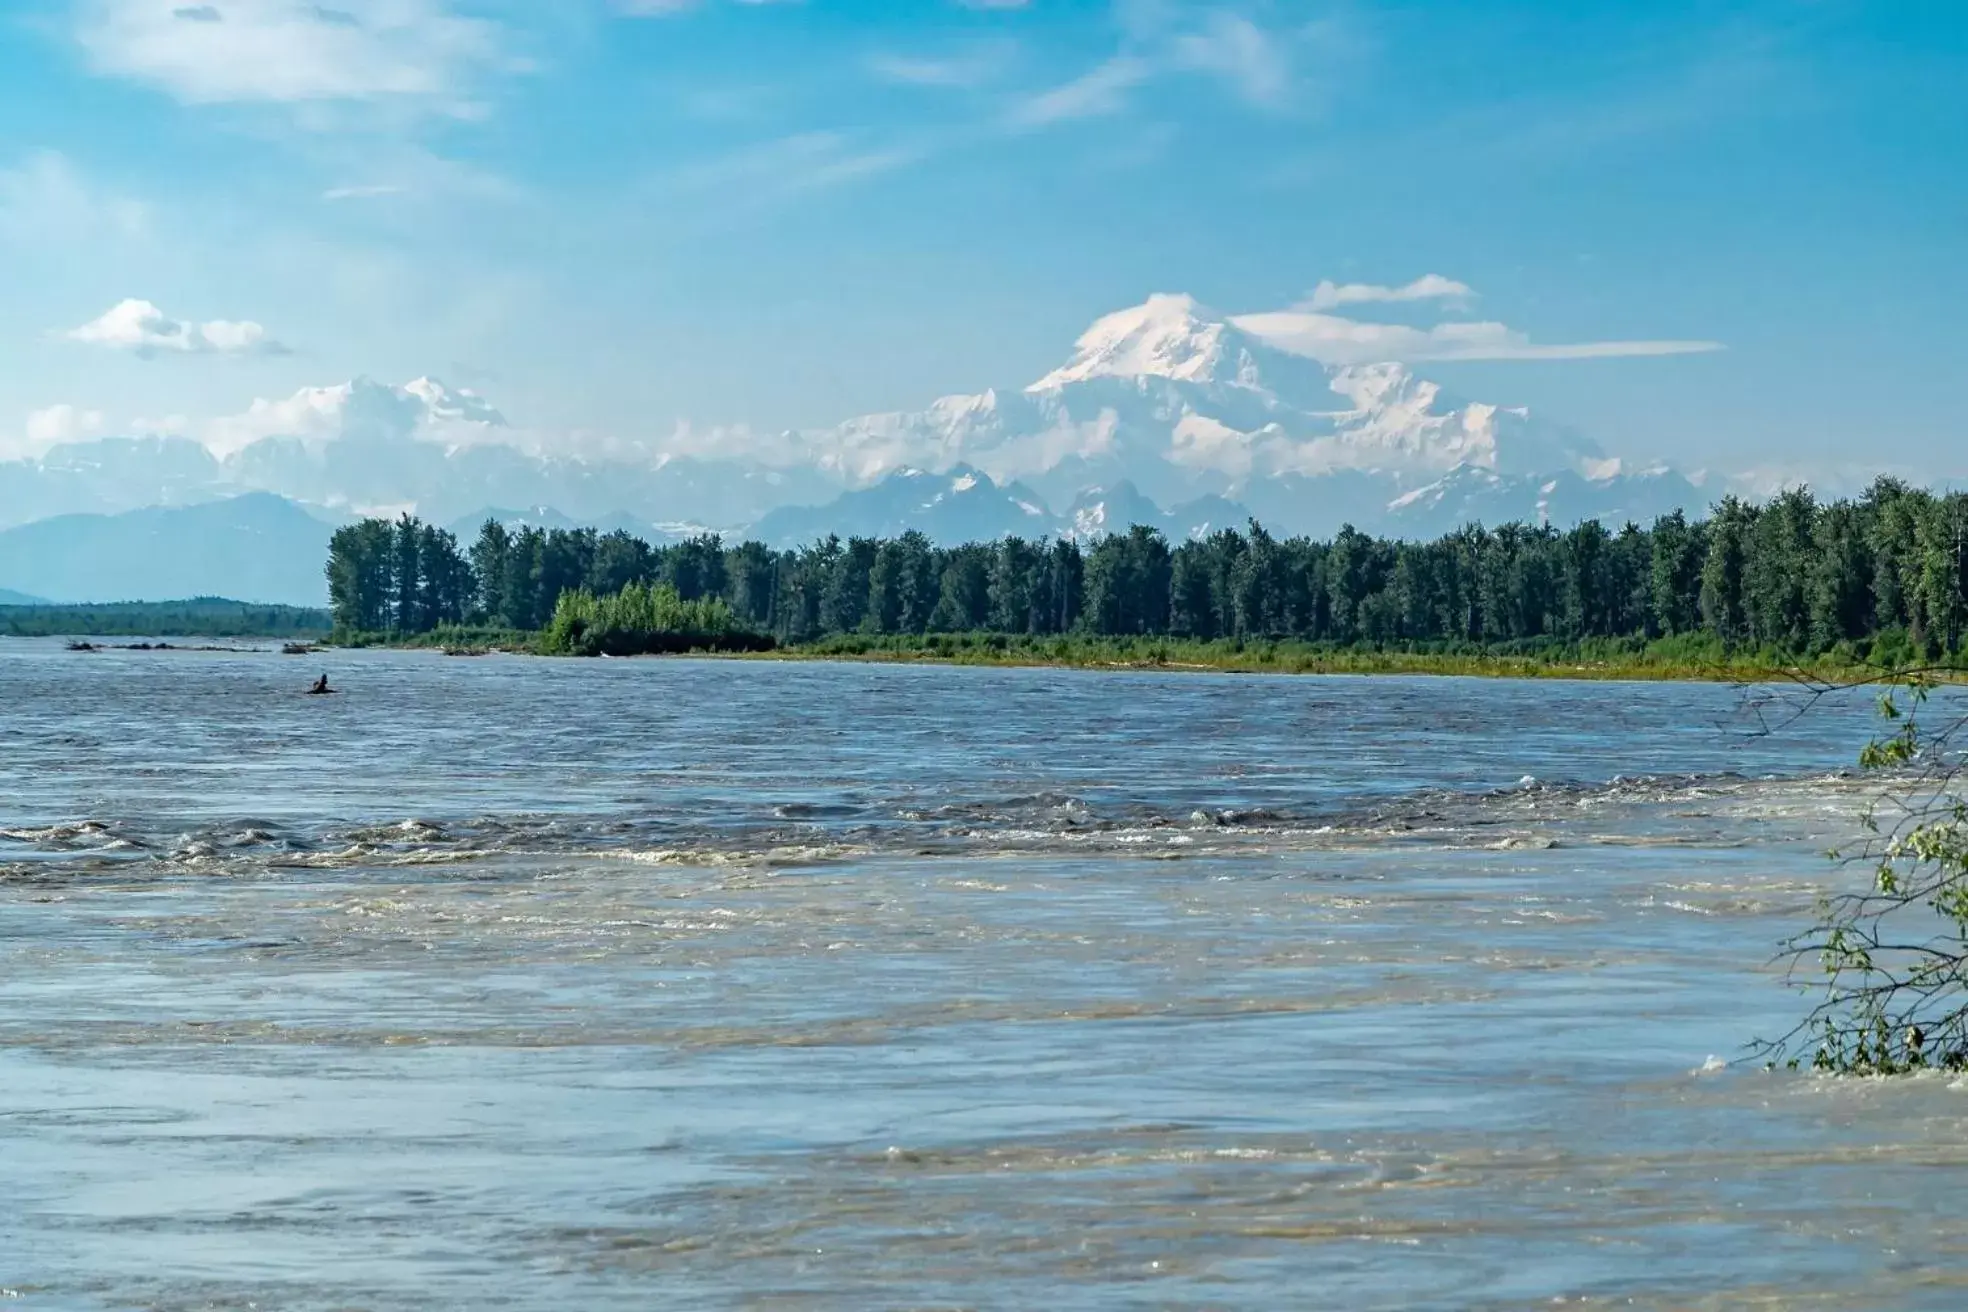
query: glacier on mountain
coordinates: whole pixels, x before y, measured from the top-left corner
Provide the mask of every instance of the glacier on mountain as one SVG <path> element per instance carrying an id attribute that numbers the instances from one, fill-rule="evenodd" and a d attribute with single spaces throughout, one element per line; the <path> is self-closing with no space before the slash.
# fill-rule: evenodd
<path id="1" fill-rule="evenodd" d="M 942 398 L 921 412 L 863 417 L 815 435 L 809 444 L 822 463 L 863 484 L 907 463 L 935 468 L 967 463 L 1000 478 L 1025 478 L 1056 497 L 1093 483 L 1128 478 L 1154 497 L 1237 493 L 1253 480 L 1288 475 L 1317 476 L 1350 469 L 1384 476 L 1404 489 L 1464 465 L 1510 474 L 1588 471 L 1606 458 L 1588 438 L 1519 409 L 1463 402 L 1401 364 L 1328 367 L 1281 350 L 1181 296 L 1156 295 L 1140 306 L 1105 316 L 1080 337 L 1071 360 L 1014 395 L 994 391 Z"/>
<path id="2" fill-rule="evenodd" d="M 1459 399 L 1402 363 L 1324 365 L 1254 332 L 1264 319 L 1218 315 L 1185 295 L 1158 295 L 1092 323 L 1063 364 L 1025 387 L 943 397 L 920 410 L 864 415 L 829 428 L 686 446 L 656 438 L 611 453 L 582 455 L 514 428 L 485 397 L 423 377 L 399 386 L 366 379 L 300 391 L 206 426 L 201 443 L 182 437 L 106 439 L 56 448 L 40 458 L 0 465 L 0 526 L 64 512 L 112 512 L 261 490 L 344 514 L 408 506 L 443 523 L 490 506 L 545 506 L 570 517 L 755 530 L 769 541 L 918 529 L 942 540 L 1003 534 L 1088 536 L 1147 521 L 1175 534 L 1210 531 L 1252 514 L 1279 532 L 1331 533 L 1344 521 L 1374 531 L 1434 534 L 1465 520 L 1641 518 L 1705 500 L 1690 481 L 1664 468 L 1632 473 L 1580 433 L 1524 409 Z"/>

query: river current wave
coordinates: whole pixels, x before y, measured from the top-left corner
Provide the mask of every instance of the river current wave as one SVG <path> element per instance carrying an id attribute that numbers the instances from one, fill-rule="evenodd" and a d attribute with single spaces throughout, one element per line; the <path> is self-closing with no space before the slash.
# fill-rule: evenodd
<path id="1" fill-rule="evenodd" d="M 0 642 L 0 1147 L 11 1203 L 0 1215 L 0 1281 L 24 1307 L 1078 1307 L 1958 1306 L 1968 1089 L 1946 1078 L 1857 1082 L 1758 1070 L 1749 1048 L 1801 1014 L 1770 957 L 1846 872 L 1827 860 L 1878 783 L 1847 768 L 1871 728 L 1864 705 L 1828 702 L 1791 721 L 1732 688 L 636 661 L 591 664 L 383 653 L 65 653 L 56 643 Z M 341 697 L 299 695 L 326 661 Z"/>

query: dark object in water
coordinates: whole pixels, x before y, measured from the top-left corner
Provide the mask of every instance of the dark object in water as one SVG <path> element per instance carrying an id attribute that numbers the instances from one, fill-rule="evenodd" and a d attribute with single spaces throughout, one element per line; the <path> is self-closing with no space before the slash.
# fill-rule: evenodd
<path id="1" fill-rule="evenodd" d="M 67 650 L 73 652 L 94 652 L 100 649 L 94 644 L 86 641 L 71 641 L 67 646 Z"/>
<path id="2" fill-rule="evenodd" d="M 328 676 L 324 673 L 307 691 L 307 695 L 330 695 L 336 692 L 328 684 Z"/>
<path id="3" fill-rule="evenodd" d="M 281 647 L 281 654 L 288 655 L 303 655 L 312 654 L 315 649 L 311 644 L 288 642 Z"/>

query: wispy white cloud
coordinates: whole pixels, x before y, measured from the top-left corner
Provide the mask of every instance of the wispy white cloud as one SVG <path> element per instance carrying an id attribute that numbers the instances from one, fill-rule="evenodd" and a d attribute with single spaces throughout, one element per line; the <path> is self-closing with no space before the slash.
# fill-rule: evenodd
<path id="1" fill-rule="evenodd" d="M 398 184 L 362 184 L 330 188 L 322 193 L 322 199 L 331 202 L 340 201 L 384 198 L 403 194 L 408 188 Z"/>
<path id="2" fill-rule="evenodd" d="M 663 182 L 672 189 L 713 195 L 738 208 L 774 202 L 883 174 L 913 163 L 924 156 L 922 147 L 905 145 L 867 146 L 844 133 L 818 130 L 759 143 L 720 157 L 700 161 L 671 173 Z"/>
<path id="3" fill-rule="evenodd" d="M 150 217 L 148 207 L 138 201 L 108 193 L 88 180 L 64 155 L 49 150 L 30 154 L 14 168 L 0 168 L 0 236 L 23 248 L 49 241 L 72 241 L 105 238 L 137 239 L 147 234 Z"/>
<path id="4" fill-rule="evenodd" d="M 1308 309 L 1294 309 L 1237 316 L 1233 323 L 1278 348 L 1333 365 L 1385 362 L 1559 360 L 1694 354 L 1723 350 L 1723 343 L 1704 340 L 1621 340 L 1547 344 L 1534 342 L 1526 334 L 1495 321 L 1447 322 L 1428 327 L 1368 322 Z"/>
<path id="5" fill-rule="evenodd" d="M 253 321 L 210 320 L 202 323 L 173 319 L 149 301 L 126 298 L 94 320 L 61 334 L 72 342 L 129 352 L 147 358 L 162 354 L 263 355 L 286 353 L 286 348 L 269 336 L 263 326 Z"/>
<path id="6" fill-rule="evenodd" d="M 1151 77 L 1154 68 L 1146 61 L 1130 55 L 1117 55 L 1071 81 L 1028 96 L 1013 106 L 1007 118 L 1008 125 L 1016 129 L 1028 130 L 1066 121 L 1111 115 L 1126 107 L 1128 93 Z"/>
<path id="7" fill-rule="evenodd" d="M 881 80 L 904 85 L 969 89 L 990 83 L 1001 74 L 1009 60 L 1011 47 L 1005 42 L 980 43 L 958 54 L 942 56 L 917 56 L 882 52 L 869 56 L 867 67 Z"/>
<path id="8" fill-rule="evenodd" d="M 1337 284 L 1329 280 L 1321 281 L 1301 308 L 1318 311 L 1356 304 L 1413 302 L 1435 300 L 1464 301 L 1473 299 L 1477 293 L 1467 284 L 1430 272 L 1400 286 L 1359 283 Z"/>
<path id="9" fill-rule="evenodd" d="M 1244 16 L 1218 10 L 1207 16 L 1201 28 L 1177 34 L 1170 42 L 1170 61 L 1179 68 L 1207 73 L 1225 79 L 1247 103 L 1273 108 L 1284 102 L 1292 84 L 1292 69 L 1282 41 Z"/>
<path id="10" fill-rule="evenodd" d="M 353 203 L 404 199 L 424 203 L 449 200 L 510 203 L 537 199 L 510 176 L 434 151 L 404 136 L 336 135 L 310 141 L 310 151 L 322 175 L 340 180 L 318 193 L 322 202 Z"/>
<path id="11" fill-rule="evenodd" d="M 1014 105 L 1007 119 L 1013 128 L 1028 129 L 1073 120 L 1116 115 L 1126 109 L 1144 85 L 1186 74 L 1199 75 L 1221 82 L 1248 105 L 1267 110 L 1285 110 L 1303 98 L 1301 60 L 1312 47 L 1340 46 L 1339 29 L 1329 22 L 1274 29 L 1230 8 L 1180 6 L 1161 0 L 1123 0 L 1115 9 L 1120 38 L 1114 55 L 1071 81 L 1033 93 Z"/>
<path id="12" fill-rule="evenodd" d="M 1343 307 L 1369 305 L 1466 304 L 1478 295 L 1468 283 L 1429 272 L 1402 285 L 1321 281 L 1306 300 L 1285 310 L 1238 316 L 1235 324 L 1280 348 L 1330 364 L 1445 361 L 1559 360 L 1692 354 L 1725 349 L 1720 342 L 1693 339 L 1621 340 L 1539 344 L 1524 333 L 1498 321 L 1452 320 L 1428 326 L 1364 321 L 1331 312 Z"/>
<path id="13" fill-rule="evenodd" d="M 84 0 L 76 35 L 97 72 L 151 84 L 190 104 L 410 100 L 462 115 L 476 112 L 471 87 L 486 71 L 513 71 L 525 65 L 504 52 L 501 28 L 491 20 L 458 12 L 448 0 L 339 0 L 333 5 L 296 3 L 292 0 L 240 0 L 188 5 L 181 0 Z"/>

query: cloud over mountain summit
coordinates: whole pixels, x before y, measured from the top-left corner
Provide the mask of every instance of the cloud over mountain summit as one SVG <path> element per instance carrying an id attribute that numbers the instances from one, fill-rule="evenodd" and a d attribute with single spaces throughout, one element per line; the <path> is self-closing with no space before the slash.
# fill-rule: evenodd
<path id="1" fill-rule="evenodd" d="M 863 415 L 826 428 L 769 432 L 681 428 L 597 447 L 513 424 L 482 395 L 423 377 L 398 386 L 363 378 L 253 402 L 245 411 L 196 424 L 177 437 L 80 441 L 21 467 L 15 484 L 64 509 L 127 509 L 130 496 L 190 498 L 230 491 L 267 491 L 346 514 L 415 509 L 445 523 L 494 505 L 549 506 L 576 519 L 628 515 L 639 521 L 741 530 L 767 521 L 788 533 L 916 522 L 932 533 L 999 524 L 1006 531 L 1095 533 L 1117 516 L 1180 511 L 1165 527 L 1174 533 L 1255 513 L 1286 532 L 1331 530 L 1342 515 L 1360 524 L 1480 513 L 1488 519 L 1642 510 L 1693 496 L 1686 481 L 1633 474 L 1586 436 L 1524 407 L 1460 399 L 1401 361 L 1325 362 L 1286 335 L 1264 333 L 1269 317 L 1218 315 L 1184 294 L 1162 294 L 1095 320 L 1059 366 L 1025 386 L 945 396 L 918 410 Z M 1405 288 L 1329 290 L 1325 300 L 1356 304 L 1461 296 L 1467 289 L 1424 279 Z M 88 434 L 76 415 L 42 427 Z"/>

